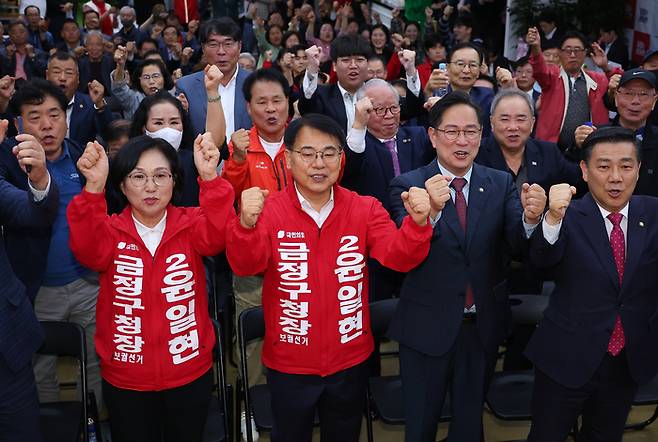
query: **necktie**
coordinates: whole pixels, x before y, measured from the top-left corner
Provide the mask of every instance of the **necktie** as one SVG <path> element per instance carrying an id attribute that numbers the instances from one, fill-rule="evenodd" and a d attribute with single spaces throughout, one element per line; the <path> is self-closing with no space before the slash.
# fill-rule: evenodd
<path id="1" fill-rule="evenodd" d="M 625 262 L 625 243 L 624 234 L 620 226 L 623 215 L 619 213 L 610 213 L 607 218 L 612 222 L 613 226 L 610 236 L 610 242 L 618 274 L 620 286 L 622 284 Z M 625 336 L 620 316 L 617 315 L 615 323 L 608 346 L 608 352 L 613 356 L 617 356 L 625 346 Z"/>
<path id="2" fill-rule="evenodd" d="M 394 174 L 394 178 L 400 175 L 400 168 L 399 161 L 395 147 L 396 147 L 396 139 L 391 139 L 384 143 L 389 151 L 392 161 Z"/>
<path id="3" fill-rule="evenodd" d="M 466 178 L 454 177 L 450 185 L 455 189 L 455 206 L 461 226 L 465 235 L 467 228 L 467 204 L 462 190 L 467 183 Z M 474 298 L 471 286 L 468 284 L 466 289 L 465 300 L 465 308 L 470 309 L 474 303 Z"/>

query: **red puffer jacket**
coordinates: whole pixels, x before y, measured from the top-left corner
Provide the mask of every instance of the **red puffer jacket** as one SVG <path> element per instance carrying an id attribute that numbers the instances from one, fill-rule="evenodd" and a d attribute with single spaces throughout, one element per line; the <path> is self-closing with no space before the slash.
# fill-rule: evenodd
<path id="1" fill-rule="evenodd" d="M 66 210 L 70 231 L 70 246 L 77 259 L 84 265 L 100 272 L 100 290 L 96 313 L 97 321 L 95 341 L 103 378 L 115 387 L 143 391 L 158 391 L 188 384 L 210 369 L 215 338 L 208 311 L 205 275 L 202 257 L 215 255 L 224 249 L 226 225 L 236 216 L 233 210 L 233 189 L 226 180 L 218 177 L 210 181 L 200 181 L 200 208 L 167 207 L 166 224 L 163 237 L 153 257 L 137 233 L 130 206 L 120 214 L 108 218 L 104 195 L 84 191 L 73 199 Z"/>
<path id="2" fill-rule="evenodd" d="M 312 218 L 302 210 L 295 186 L 289 186 L 286 190 L 269 196 L 255 229 L 244 229 L 236 218 L 227 229 L 227 256 L 234 272 L 239 275 L 252 275 L 264 272 L 263 303 L 266 330 L 262 358 L 265 366 L 285 373 L 327 376 L 363 362 L 373 350 L 368 304 L 368 282 L 367 259 L 371 257 L 394 270 L 405 272 L 419 264 L 428 254 L 432 229 L 430 224 L 420 227 L 408 216 L 399 230 L 391 220 L 388 213 L 376 199 L 360 195 L 338 186 L 334 186 L 334 208 L 320 230 Z"/>

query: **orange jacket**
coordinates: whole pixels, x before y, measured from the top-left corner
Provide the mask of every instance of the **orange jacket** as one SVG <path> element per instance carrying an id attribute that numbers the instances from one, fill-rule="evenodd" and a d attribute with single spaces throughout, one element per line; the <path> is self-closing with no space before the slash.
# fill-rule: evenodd
<path id="1" fill-rule="evenodd" d="M 236 201 L 239 201 L 243 190 L 256 186 L 274 192 L 284 189 L 292 181 L 286 166 L 284 151 L 285 147 L 281 146 L 273 161 L 263 147 L 259 139 L 257 127 L 250 128 L 250 143 L 248 148 L 246 161 L 238 164 L 233 158 L 233 145 L 231 141 L 228 146 L 231 156 L 225 161 L 221 176 L 231 183 L 234 189 Z"/>

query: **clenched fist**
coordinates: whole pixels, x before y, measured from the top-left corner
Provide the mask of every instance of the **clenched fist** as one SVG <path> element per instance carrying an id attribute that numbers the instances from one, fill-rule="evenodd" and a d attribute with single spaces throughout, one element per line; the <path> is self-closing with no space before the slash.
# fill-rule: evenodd
<path id="1" fill-rule="evenodd" d="M 220 154 L 219 150 L 214 142 L 210 132 L 205 132 L 203 135 L 199 134 L 194 141 L 194 162 L 200 177 L 202 180 L 207 181 L 214 179 L 217 175 L 217 167 L 219 162 Z"/>
<path id="2" fill-rule="evenodd" d="M 224 75 L 219 68 L 215 65 L 208 64 L 204 69 L 204 83 L 206 90 L 209 95 L 216 96 L 218 92 L 221 81 L 223 79 Z"/>
<path id="3" fill-rule="evenodd" d="M 427 190 L 416 187 L 411 187 L 409 190 L 401 193 L 401 198 L 404 204 L 404 206 L 407 212 L 412 218 L 415 223 L 420 226 L 426 225 L 428 216 L 430 213 L 430 199 Z"/>
<path id="4" fill-rule="evenodd" d="M 527 44 L 531 47 L 533 53 L 538 54 L 541 49 L 541 41 L 539 32 L 536 27 L 530 27 L 527 32 L 525 40 Z"/>
<path id="5" fill-rule="evenodd" d="M 320 62 L 322 55 L 322 48 L 314 45 L 309 48 L 305 50 L 307 57 L 308 61 L 307 70 L 306 68 L 307 73 L 314 76 L 319 72 Z"/>
<path id="6" fill-rule="evenodd" d="M 416 72 L 415 62 L 416 52 L 412 50 L 404 49 L 397 53 L 400 63 L 405 70 L 408 76 L 414 76 Z"/>
<path id="7" fill-rule="evenodd" d="M 246 161 L 247 157 L 247 150 L 251 141 L 249 137 L 250 131 L 245 129 L 239 129 L 231 134 L 231 140 L 233 147 L 233 152 L 232 154 L 233 160 L 239 163 Z"/>
<path id="8" fill-rule="evenodd" d="M 590 134 L 596 130 L 595 126 L 582 125 L 577 127 L 574 133 L 576 147 L 580 148 L 584 142 L 584 141 Z"/>
<path id="9" fill-rule="evenodd" d="M 429 195 L 431 211 L 430 214 L 433 219 L 444 209 L 446 203 L 451 197 L 449 186 L 450 178 L 439 174 L 437 174 L 425 181 L 425 189 Z"/>
<path id="10" fill-rule="evenodd" d="M 255 225 L 263 209 L 265 200 L 270 191 L 261 189 L 258 187 L 253 187 L 243 191 L 241 195 L 240 212 L 240 222 L 243 227 L 248 228 L 253 228 Z"/>
<path id="11" fill-rule="evenodd" d="M 20 166 L 27 174 L 31 183 L 33 183 L 35 188 L 43 190 L 47 186 L 48 174 L 46 166 L 46 158 L 44 149 L 37 139 L 33 135 L 25 134 L 20 134 L 16 136 L 17 145 L 13 147 L 12 152 L 16 157 Z M 8 126 L 3 123 L 5 133 Z"/>
<path id="12" fill-rule="evenodd" d="M 546 205 L 546 194 L 543 188 L 538 184 L 531 184 L 525 183 L 522 185 L 521 198 L 522 206 L 524 210 L 524 219 L 527 224 L 537 224 L 540 220 Z"/>
<path id="13" fill-rule="evenodd" d="M 566 183 L 552 185 L 549 191 L 549 209 L 545 216 L 546 222 L 550 225 L 557 225 L 564 217 L 567 209 L 573 196 L 576 194 L 576 188 Z"/>
<path id="14" fill-rule="evenodd" d="M 507 69 L 501 67 L 497 67 L 495 72 L 497 83 L 502 89 L 516 87 L 516 83 L 510 71 Z"/>
<path id="15" fill-rule="evenodd" d="M 85 190 L 92 193 L 101 193 L 105 186 L 109 170 L 109 165 L 107 156 L 102 146 L 96 141 L 87 143 L 85 150 L 77 163 L 77 168 L 84 176 L 86 180 Z"/>
<path id="16" fill-rule="evenodd" d="M 355 119 L 352 127 L 356 129 L 366 129 L 371 113 L 373 109 L 373 105 L 369 97 L 366 96 L 357 101 L 355 108 Z"/>

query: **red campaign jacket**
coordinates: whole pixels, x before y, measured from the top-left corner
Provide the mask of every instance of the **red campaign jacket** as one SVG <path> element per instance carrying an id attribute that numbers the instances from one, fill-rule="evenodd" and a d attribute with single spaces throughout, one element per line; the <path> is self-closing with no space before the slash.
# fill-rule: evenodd
<path id="1" fill-rule="evenodd" d="M 320 230 L 312 218 L 302 210 L 295 186 L 269 196 L 255 229 L 244 229 L 236 218 L 227 229 L 227 257 L 236 275 L 252 275 L 264 272 L 263 303 L 265 323 L 265 337 L 262 356 L 263 363 L 269 368 L 287 373 L 327 376 L 363 362 L 373 350 L 368 307 L 368 281 L 367 260 L 370 256 L 395 271 L 407 272 L 422 262 L 428 254 L 432 229 L 430 224 L 420 227 L 408 216 L 399 231 L 379 201 L 371 197 L 362 196 L 336 185 L 334 189 L 334 208 Z"/>
<path id="2" fill-rule="evenodd" d="M 202 375 L 211 367 L 214 333 L 208 310 L 203 256 L 215 255 L 225 248 L 226 224 L 236 216 L 233 210 L 233 190 L 228 182 L 219 177 L 210 181 L 200 181 L 200 207 L 190 208 L 168 206 L 164 235 L 153 257 L 137 233 L 130 206 L 119 215 L 107 216 L 104 195 L 85 191 L 74 197 L 66 210 L 70 231 L 70 248 L 83 265 L 100 272 L 100 290 L 96 312 L 97 321 L 95 342 L 101 365 L 101 374 L 106 381 L 119 388 L 143 391 L 158 391 L 188 384 Z"/>

